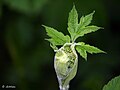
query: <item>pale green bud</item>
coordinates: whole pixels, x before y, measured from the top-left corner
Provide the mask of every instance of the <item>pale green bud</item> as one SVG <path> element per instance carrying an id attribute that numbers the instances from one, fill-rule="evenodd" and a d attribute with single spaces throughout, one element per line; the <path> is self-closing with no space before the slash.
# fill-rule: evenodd
<path id="1" fill-rule="evenodd" d="M 62 46 L 64 47 L 62 47 L 58 50 L 57 51 L 55 55 L 54 66 L 57 76 L 59 82 L 60 90 L 68 90 L 69 88 L 69 84 L 70 80 L 72 80 L 75 76 L 77 71 L 78 61 L 78 57 L 75 50 L 75 44 L 71 43 L 67 43 Z"/>

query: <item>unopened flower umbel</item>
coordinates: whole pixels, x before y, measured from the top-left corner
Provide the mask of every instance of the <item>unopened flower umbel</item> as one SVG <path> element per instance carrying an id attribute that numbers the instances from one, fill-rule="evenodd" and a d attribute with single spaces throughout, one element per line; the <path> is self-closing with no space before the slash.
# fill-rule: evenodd
<path id="1" fill-rule="evenodd" d="M 61 90 L 63 89 L 64 90 L 68 90 L 69 86 L 69 83 L 71 79 L 73 79 L 76 74 L 77 70 L 78 62 L 78 57 L 77 55 L 74 46 L 75 48 L 75 44 L 67 43 L 66 43 L 62 46 L 64 47 L 62 47 L 56 52 L 55 56 L 54 65 L 57 76 L 59 82 L 59 86 Z"/>

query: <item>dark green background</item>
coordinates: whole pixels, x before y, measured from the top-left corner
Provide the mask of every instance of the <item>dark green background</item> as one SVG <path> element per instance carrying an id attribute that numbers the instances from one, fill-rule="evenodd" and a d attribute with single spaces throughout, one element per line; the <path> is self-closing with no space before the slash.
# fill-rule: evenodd
<path id="1" fill-rule="evenodd" d="M 54 28 L 64 33 L 64 34 L 68 34 L 67 29 L 67 24 L 68 14 L 73 7 L 73 1 L 80 16 L 90 14 L 94 9 L 96 12 L 93 19 L 92 24 L 99 26 L 104 27 L 104 29 L 84 36 L 84 37 L 77 39 L 77 41 L 83 41 L 89 44 L 97 47 L 107 52 L 107 54 L 96 54 L 92 55 L 88 54 L 88 62 L 84 61 L 84 59 L 79 56 L 79 63 L 78 72 L 75 78 L 71 81 L 70 86 L 70 90 L 102 90 L 102 87 L 112 78 L 116 76 L 120 75 L 120 1 L 118 0 L 73 0 L 17 0 L 0 0 L 0 90 L 2 85 L 15 85 L 17 90 L 58 90 L 58 84 L 56 76 L 53 65 L 54 58 L 54 54 L 53 50 L 49 47 L 49 43 L 43 39 L 47 38 L 45 30 L 41 25 L 43 24 Z"/>

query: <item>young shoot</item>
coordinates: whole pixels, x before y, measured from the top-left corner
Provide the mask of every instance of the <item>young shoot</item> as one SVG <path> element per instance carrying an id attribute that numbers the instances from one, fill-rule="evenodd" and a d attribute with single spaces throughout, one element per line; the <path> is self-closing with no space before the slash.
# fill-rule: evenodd
<path id="1" fill-rule="evenodd" d="M 70 79 L 71 81 L 75 76 L 77 71 L 78 63 L 78 56 L 76 52 L 77 51 L 80 55 L 81 56 L 87 61 L 87 53 L 106 53 L 96 47 L 88 45 L 90 44 L 86 44 L 83 42 L 75 42 L 77 38 L 83 37 L 86 34 L 97 31 L 98 30 L 103 28 L 93 25 L 88 25 L 91 23 L 93 16 L 93 15 L 95 12 L 95 11 L 85 16 L 83 16 L 81 17 L 79 23 L 78 20 L 78 14 L 74 5 L 73 7 L 69 14 L 68 21 L 68 27 L 67 29 L 70 35 L 65 35 L 61 32 L 58 32 L 56 29 L 43 25 L 43 28 L 44 26 L 47 33 L 47 35 L 51 38 L 47 39 L 50 43 L 50 47 L 51 46 L 55 53 L 54 60 L 54 66 L 56 73 L 58 79 L 59 85 L 60 90 L 68 90 L 69 88 Z M 59 45 L 61 45 L 61 48 L 56 47 Z"/>

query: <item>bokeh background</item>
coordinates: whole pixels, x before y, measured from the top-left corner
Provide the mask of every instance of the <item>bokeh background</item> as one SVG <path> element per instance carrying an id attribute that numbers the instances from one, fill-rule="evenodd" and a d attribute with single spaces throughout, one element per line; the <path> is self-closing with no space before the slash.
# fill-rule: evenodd
<path id="1" fill-rule="evenodd" d="M 78 72 L 75 78 L 71 81 L 70 86 L 70 90 L 102 90 L 102 87 L 112 78 L 116 76 L 120 75 L 120 0 L 0 0 L 0 90 L 2 85 L 15 85 L 17 90 L 58 90 L 58 84 L 56 76 L 53 65 L 54 53 L 50 47 L 48 42 L 44 40 L 47 36 L 45 30 L 41 25 L 43 24 L 48 26 L 53 27 L 59 31 L 64 32 L 64 34 L 68 34 L 67 29 L 67 24 L 68 14 L 72 8 L 73 4 L 74 3 L 78 12 L 80 17 L 88 14 L 95 10 L 96 12 L 93 19 L 92 24 L 103 27 L 105 29 L 86 35 L 76 41 L 83 41 L 91 45 L 93 45 L 107 52 L 107 54 L 96 54 L 92 55 L 88 54 L 88 60 L 87 62 L 79 56 L 79 63 Z"/>

